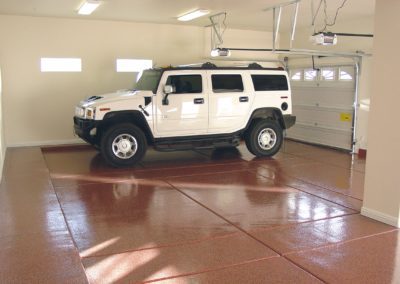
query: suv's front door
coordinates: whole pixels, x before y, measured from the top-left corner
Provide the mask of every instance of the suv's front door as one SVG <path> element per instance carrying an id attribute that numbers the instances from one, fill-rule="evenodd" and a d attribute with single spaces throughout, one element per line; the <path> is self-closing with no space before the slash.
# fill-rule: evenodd
<path id="1" fill-rule="evenodd" d="M 208 96 L 206 91 L 205 78 L 205 71 L 181 70 L 179 71 L 168 71 L 164 72 L 159 85 L 156 101 L 155 111 L 156 115 L 155 126 L 156 130 L 155 137 L 170 137 L 207 134 L 208 124 Z M 168 104 L 163 103 L 163 98 L 165 97 L 164 90 L 164 85 L 171 85 L 174 91 L 168 95 Z"/>

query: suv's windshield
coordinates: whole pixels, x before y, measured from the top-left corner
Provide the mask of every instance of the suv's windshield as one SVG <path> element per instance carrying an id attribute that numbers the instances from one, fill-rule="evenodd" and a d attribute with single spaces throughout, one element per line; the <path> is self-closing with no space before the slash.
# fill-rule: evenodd
<path id="1" fill-rule="evenodd" d="M 146 90 L 151 91 L 155 94 L 157 91 L 158 84 L 161 76 L 162 72 L 161 70 L 145 70 L 137 83 L 135 87 L 136 90 Z"/>

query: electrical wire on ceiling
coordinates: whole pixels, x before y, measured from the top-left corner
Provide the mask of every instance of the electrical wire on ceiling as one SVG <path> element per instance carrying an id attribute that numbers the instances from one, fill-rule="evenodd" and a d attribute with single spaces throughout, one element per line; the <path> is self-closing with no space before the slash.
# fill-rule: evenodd
<path id="1" fill-rule="evenodd" d="M 327 27 L 331 27 L 335 25 L 340 9 L 342 9 L 345 5 L 347 1 L 348 0 L 343 0 L 341 4 L 336 10 L 334 18 L 330 23 L 327 11 L 328 6 L 327 4 L 327 0 L 320 0 L 320 1 L 317 8 L 315 14 L 313 15 L 312 22 L 313 27 L 315 24 L 316 19 L 320 11 L 322 4 L 324 4 L 324 27 L 319 31 L 321 32 L 325 32 L 327 29 Z"/>

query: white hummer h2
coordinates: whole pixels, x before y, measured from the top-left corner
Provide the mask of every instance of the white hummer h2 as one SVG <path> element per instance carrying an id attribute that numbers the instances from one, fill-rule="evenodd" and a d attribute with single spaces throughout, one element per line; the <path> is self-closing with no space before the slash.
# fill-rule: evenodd
<path id="1" fill-rule="evenodd" d="M 163 151 L 230 146 L 238 146 L 241 140 L 245 140 L 246 145 L 250 152 L 257 156 L 272 156 L 280 149 L 283 139 L 283 131 L 295 124 L 295 118 L 292 114 L 291 95 L 287 72 L 280 68 L 263 68 L 257 64 L 251 64 L 247 67 L 217 67 L 209 62 L 199 67 L 173 67 L 145 70 L 134 90 L 121 91 L 111 94 L 90 97 L 82 102 L 76 107 L 74 121 L 75 133 L 84 140 L 100 149 L 103 157 L 111 165 L 117 167 L 133 165 L 142 159 L 149 144 L 157 150 Z"/>

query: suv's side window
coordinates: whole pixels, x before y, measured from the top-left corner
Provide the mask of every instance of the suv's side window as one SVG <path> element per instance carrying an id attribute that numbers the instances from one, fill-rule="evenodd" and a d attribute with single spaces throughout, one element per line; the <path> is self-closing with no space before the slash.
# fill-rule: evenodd
<path id="1" fill-rule="evenodd" d="M 212 81 L 212 88 L 214 93 L 236 92 L 243 92 L 244 88 L 243 85 L 242 76 L 238 74 L 220 74 L 216 75 L 212 75 L 211 77 Z"/>
<path id="2" fill-rule="evenodd" d="M 288 84 L 287 79 L 285 75 L 251 75 L 254 86 L 255 91 L 284 91 L 288 90 Z"/>
<path id="3" fill-rule="evenodd" d="M 200 75 L 172 75 L 168 77 L 166 84 L 169 85 L 173 86 L 174 90 L 173 94 L 195 93 L 202 93 L 202 76 Z"/>

